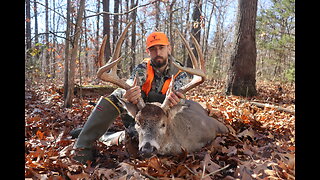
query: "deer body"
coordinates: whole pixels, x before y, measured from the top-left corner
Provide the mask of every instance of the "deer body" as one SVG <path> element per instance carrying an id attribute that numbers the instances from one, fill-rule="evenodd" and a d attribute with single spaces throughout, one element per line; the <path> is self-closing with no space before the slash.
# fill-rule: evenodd
<path id="1" fill-rule="evenodd" d="M 136 129 L 139 135 L 139 149 L 146 157 L 156 153 L 161 155 L 176 154 L 181 153 L 183 148 L 188 152 L 192 152 L 198 150 L 214 139 L 217 134 L 227 133 L 228 129 L 225 125 L 213 118 L 208 116 L 206 111 L 199 103 L 189 100 L 185 100 L 185 102 L 173 107 L 166 112 L 162 109 L 159 103 L 148 104 L 136 115 Z M 153 111 L 153 113 L 149 112 Z"/>
<path id="2" fill-rule="evenodd" d="M 169 139 L 167 143 L 172 147 L 172 151 L 170 148 L 161 150 L 160 153 L 164 154 L 177 153 L 181 152 L 181 147 L 185 149 L 188 152 L 192 152 L 201 148 L 216 137 L 216 135 L 228 132 L 227 127 L 215 119 L 208 116 L 206 110 L 202 108 L 202 106 L 196 102 L 190 100 L 186 100 L 186 105 L 182 106 L 173 119 L 171 119 L 171 126 L 169 122 L 169 126 L 172 132 L 172 138 L 167 138 Z"/>

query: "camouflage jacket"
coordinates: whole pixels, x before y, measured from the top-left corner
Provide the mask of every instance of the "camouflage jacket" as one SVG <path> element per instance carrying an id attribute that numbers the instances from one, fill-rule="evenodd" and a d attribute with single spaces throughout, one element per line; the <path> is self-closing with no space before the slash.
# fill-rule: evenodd
<path id="1" fill-rule="evenodd" d="M 156 68 L 154 68 L 155 76 L 154 74 L 154 79 L 152 83 L 152 87 L 147 98 L 146 94 L 142 91 L 142 98 L 143 98 L 145 102 L 158 102 L 162 103 L 165 97 L 165 95 L 161 94 L 161 90 L 163 85 L 165 81 L 173 75 L 175 75 L 178 71 L 178 69 L 170 62 L 174 61 L 180 64 L 179 62 L 175 60 L 172 56 L 169 56 L 169 64 L 163 73 L 158 72 Z M 126 82 L 130 85 L 134 84 L 133 83 L 134 78 L 137 71 L 139 83 L 140 88 L 145 82 L 147 77 L 147 62 L 142 62 L 134 68 L 133 72 L 129 78 Z M 182 72 L 175 78 L 174 85 L 174 90 L 178 90 L 179 89 L 190 81 L 186 72 Z M 125 92 L 125 90 L 120 88 L 118 88 L 111 94 L 118 97 L 122 97 Z"/>

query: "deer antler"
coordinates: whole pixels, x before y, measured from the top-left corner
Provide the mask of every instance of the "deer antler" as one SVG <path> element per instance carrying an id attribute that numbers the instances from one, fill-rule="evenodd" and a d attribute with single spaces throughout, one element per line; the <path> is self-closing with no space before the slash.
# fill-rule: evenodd
<path id="1" fill-rule="evenodd" d="M 187 84 L 179 89 L 178 91 L 182 93 L 185 93 L 195 87 L 204 82 L 206 78 L 205 72 L 204 61 L 204 57 L 199 44 L 193 35 L 191 33 L 191 37 L 195 46 L 198 55 L 199 63 L 198 61 L 195 57 L 195 56 L 186 40 L 178 30 L 177 31 L 179 35 L 182 39 L 184 44 L 187 49 L 192 62 L 193 68 L 183 67 L 178 64 L 174 62 L 172 62 L 177 68 L 188 73 L 193 74 L 193 79 Z M 169 108 L 169 102 L 167 96 L 161 106 L 164 110 L 170 109 Z M 168 92 L 172 91 L 174 79 L 172 75 L 172 79 L 168 89 Z"/>
<path id="2" fill-rule="evenodd" d="M 123 42 L 125 38 L 125 36 L 130 26 L 133 22 L 131 21 L 125 28 L 121 35 L 120 36 L 116 44 L 115 49 L 111 58 L 108 62 L 108 63 L 99 68 L 97 72 L 97 77 L 102 80 L 108 82 L 112 83 L 126 90 L 127 90 L 136 85 L 136 83 L 133 84 L 133 86 L 128 85 L 125 81 L 119 78 L 117 74 L 117 63 L 121 60 L 120 53 L 121 47 Z M 101 46 L 99 50 L 98 60 L 102 66 L 103 63 L 105 47 L 107 38 L 106 39 L 106 35 L 103 39 Z M 142 109 L 145 105 L 145 104 L 142 98 L 139 98 L 137 106 L 138 106 L 138 109 Z M 135 78 L 134 82 L 137 82 Z"/>
<path id="3" fill-rule="evenodd" d="M 179 35 L 182 39 L 184 44 L 187 49 L 193 65 L 193 68 L 183 67 L 178 64 L 174 62 L 173 63 L 177 68 L 188 73 L 193 74 L 193 80 L 178 90 L 181 91 L 179 92 L 185 93 L 195 87 L 204 82 L 206 78 L 205 72 L 204 61 L 204 57 L 199 44 L 193 35 L 191 33 L 191 39 L 192 39 L 196 49 L 198 55 L 199 63 L 192 51 L 189 45 L 186 40 L 180 32 L 180 31 L 177 30 L 177 31 Z"/>

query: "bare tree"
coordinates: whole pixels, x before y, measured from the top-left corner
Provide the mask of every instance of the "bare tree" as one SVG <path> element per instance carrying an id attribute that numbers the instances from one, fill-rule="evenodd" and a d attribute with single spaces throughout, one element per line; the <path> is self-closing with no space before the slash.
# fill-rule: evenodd
<path id="1" fill-rule="evenodd" d="M 205 30 L 203 38 L 203 48 L 205 53 L 204 54 L 205 61 L 209 60 L 208 59 L 208 54 L 210 53 L 207 53 L 208 49 L 208 41 L 210 32 L 211 24 L 211 19 L 212 19 L 215 8 L 216 4 L 215 6 L 216 2 L 214 1 L 212 1 L 212 7 L 208 21 L 208 24 Z M 207 2 L 208 4 L 208 1 Z"/>
<path id="2" fill-rule="evenodd" d="M 155 23 L 155 29 L 159 31 L 160 29 L 160 23 L 159 25 L 160 21 L 160 1 L 157 1 L 154 3 L 155 7 L 155 12 L 156 10 L 155 15 L 155 21 L 156 25 Z"/>
<path id="3" fill-rule="evenodd" d="M 50 54 L 48 50 L 49 48 L 49 7 L 48 0 L 45 0 L 45 41 L 46 47 L 45 56 L 44 71 L 47 78 L 47 74 L 51 73 L 50 72 L 50 57 L 49 53 Z"/>
<path id="4" fill-rule="evenodd" d="M 231 55 L 227 81 L 226 94 L 231 94 L 241 96 L 246 96 L 250 97 L 257 94 L 256 87 L 256 55 L 257 57 L 256 48 L 256 43 L 255 38 L 256 26 L 257 0 L 239 0 L 238 5 L 238 11 L 236 28 L 235 41 L 233 52 Z"/>
<path id="5" fill-rule="evenodd" d="M 186 15 L 187 16 L 186 19 L 186 27 L 182 26 L 181 26 L 181 32 L 184 32 L 184 36 L 188 33 L 190 28 L 189 27 L 190 22 L 189 21 L 189 15 L 191 3 L 192 0 L 188 0 L 187 4 Z M 182 47 L 183 51 L 183 64 L 186 65 L 188 60 L 188 56 L 189 57 L 187 54 L 186 49 L 184 46 L 185 45 L 182 45 L 183 49 Z M 184 28 L 184 31 L 182 31 L 183 30 Z M 186 38 L 186 37 L 183 37 L 185 38 Z"/>
<path id="6" fill-rule="evenodd" d="M 201 23 L 200 25 L 201 19 L 202 1 L 203 0 L 194 0 L 194 4 L 192 18 L 193 21 L 192 24 L 191 34 L 195 37 L 198 42 L 200 42 L 201 28 Z M 192 63 L 190 57 L 189 57 L 187 61 L 186 67 L 192 67 Z M 193 43 L 192 46 L 195 56 L 197 53 L 195 49 Z"/>
<path id="7" fill-rule="evenodd" d="M 39 49 L 38 42 L 39 44 L 38 29 L 38 19 L 37 4 L 37 0 L 34 0 L 34 8 L 33 6 L 34 14 L 34 34 L 35 32 L 34 38 L 34 42 L 35 46 L 34 48 L 38 50 Z M 39 53 L 36 53 L 36 59 L 39 59 Z"/>
<path id="8" fill-rule="evenodd" d="M 107 36 L 105 54 L 105 58 L 108 59 L 111 57 L 111 53 L 110 38 L 110 15 L 108 14 L 103 14 L 103 36 Z M 105 12 L 109 12 L 109 0 L 103 0 L 103 11 Z"/>
<path id="9" fill-rule="evenodd" d="M 114 16 L 113 21 L 113 47 L 114 47 L 117 41 L 119 32 L 119 18 L 118 16 L 120 15 L 114 15 L 113 18 Z M 118 13 L 119 11 L 119 0 L 115 0 L 114 3 L 114 13 Z"/>
<path id="10" fill-rule="evenodd" d="M 75 67 L 76 63 L 75 63 L 77 55 L 77 53 L 79 45 L 79 40 L 81 28 L 81 26 L 83 19 L 85 4 L 85 0 L 81 0 L 77 15 L 76 24 L 74 34 L 73 44 L 71 52 L 70 67 L 69 71 L 67 95 L 65 102 L 65 107 L 71 107 L 74 94 L 74 87 L 75 71 Z"/>
<path id="11" fill-rule="evenodd" d="M 34 0 L 34 9 L 33 7 L 34 11 L 34 17 L 35 19 L 34 28 L 35 38 L 34 36 L 35 40 L 35 44 L 36 44 L 39 42 L 38 33 L 38 20 L 37 5 L 37 0 Z"/>
<path id="12" fill-rule="evenodd" d="M 56 74 L 56 62 L 55 51 L 53 50 L 51 50 L 52 64 L 52 72 L 51 70 L 52 74 L 52 77 L 55 78 Z M 55 33 L 55 13 L 56 15 L 55 11 L 56 12 L 55 0 L 52 1 L 53 10 L 52 13 L 53 11 L 52 20 L 52 27 L 54 28 L 52 28 Z M 53 36 L 53 48 L 57 47 L 56 46 L 56 36 Z"/>
<path id="13" fill-rule="evenodd" d="M 25 19 L 26 23 L 26 48 L 29 49 L 31 48 L 31 22 L 30 7 L 30 0 L 26 0 L 25 5 L 26 3 L 26 21 Z"/>
<path id="14" fill-rule="evenodd" d="M 98 14 L 97 18 L 96 23 L 97 21 L 96 28 L 96 37 L 95 44 L 96 56 L 94 66 L 94 72 L 96 72 L 98 68 L 97 69 L 98 64 L 98 60 L 97 56 L 98 58 L 99 44 L 100 46 L 99 42 L 99 38 L 100 26 L 99 28 L 100 21 L 100 17 Z M 97 0 L 97 8 L 96 13 L 99 13 L 100 11 L 101 4 L 100 0 Z"/>
<path id="15" fill-rule="evenodd" d="M 176 2 L 176 0 L 172 0 L 172 1 L 169 5 L 168 11 L 169 17 L 169 29 L 168 27 L 169 33 L 169 38 L 171 42 L 172 52 L 171 52 L 173 56 L 175 52 L 173 36 L 174 35 L 173 26 L 173 15 L 174 13 L 173 8 Z"/>
<path id="16" fill-rule="evenodd" d="M 130 73 L 132 72 L 134 67 L 135 67 L 136 57 L 136 23 L 137 11 L 136 9 L 132 12 L 131 17 L 131 18 L 133 22 L 132 28 L 131 41 L 132 39 L 131 44 L 131 50 L 133 54 L 132 55 L 132 61 L 130 69 Z M 137 6 L 138 4 L 138 0 L 135 3 L 134 0 L 131 0 L 131 9 Z"/>
<path id="17" fill-rule="evenodd" d="M 66 14 L 67 14 L 66 34 L 65 45 L 64 68 L 64 100 L 66 103 L 66 97 L 67 99 L 68 90 L 67 92 L 69 86 L 68 82 L 69 76 L 69 60 L 70 52 L 69 54 L 70 42 L 70 31 L 71 21 L 70 17 L 71 11 L 71 5 L 70 0 L 67 0 L 67 10 Z"/>
<path id="18" fill-rule="evenodd" d="M 89 19 L 85 19 L 84 22 L 84 29 L 85 27 L 84 36 L 85 49 L 84 53 L 85 51 L 84 67 L 85 68 L 84 71 L 84 75 L 87 77 L 89 74 L 89 64 L 88 60 L 89 62 L 88 53 L 89 49 L 88 42 L 88 38 L 87 21 Z M 85 13 L 86 15 L 86 11 L 84 11 L 84 16 L 86 16 Z M 80 70 L 81 68 L 81 63 L 80 65 Z"/>

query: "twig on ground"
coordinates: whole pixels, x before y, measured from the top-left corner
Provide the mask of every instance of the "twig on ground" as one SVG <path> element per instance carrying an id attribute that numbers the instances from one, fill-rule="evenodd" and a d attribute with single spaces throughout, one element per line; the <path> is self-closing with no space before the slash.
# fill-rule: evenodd
<path id="1" fill-rule="evenodd" d="M 231 165 L 229 164 L 224 167 L 215 171 L 211 172 L 211 173 L 204 176 L 203 178 L 210 177 L 208 176 L 213 175 L 220 171 L 221 171 L 229 167 Z M 202 178 L 201 177 L 201 179 L 202 179 Z"/>

